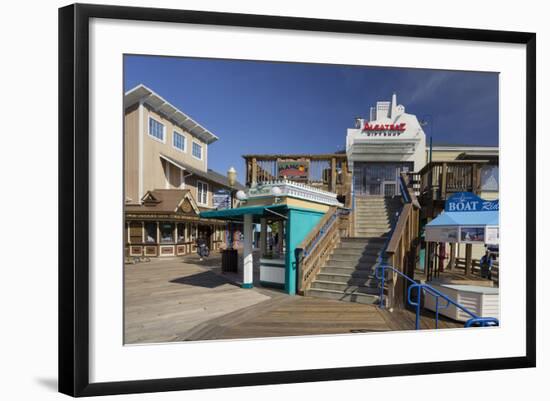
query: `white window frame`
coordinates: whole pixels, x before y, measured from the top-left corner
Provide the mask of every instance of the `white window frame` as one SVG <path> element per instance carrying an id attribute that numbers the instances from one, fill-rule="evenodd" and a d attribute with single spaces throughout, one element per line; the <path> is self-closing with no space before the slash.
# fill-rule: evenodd
<path id="1" fill-rule="evenodd" d="M 203 181 L 197 180 L 197 204 L 203 205 L 204 206 L 208 206 L 209 202 L 208 191 L 208 183 Z M 199 187 L 202 185 L 203 190 L 206 194 L 206 201 L 204 204 L 202 201 L 202 197 L 200 196 Z"/>
<path id="2" fill-rule="evenodd" d="M 173 132 L 172 147 L 178 151 L 184 153 L 186 152 L 187 144 L 187 136 L 182 133 L 175 130 L 173 130 Z M 176 134 L 182 136 L 183 138 L 183 149 L 178 148 L 175 144 L 175 142 Z"/>
<path id="3" fill-rule="evenodd" d="M 158 142 L 165 144 L 166 142 L 166 125 L 161 122 L 155 118 L 151 116 L 148 116 L 149 118 L 147 126 L 147 132 L 149 137 Z M 163 128 L 163 138 L 162 140 L 151 134 L 150 129 L 150 120 L 152 120 L 156 122 L 162 126 Z"/>
<path id="4" fill-rule="evenodd" d="M 191 155 L 196 159 L 199 160 L 203 160 L 204 156 L 204 149 L 203 145 L 195 141 L 192 141 Z M 201 150 L 201 157 L 199 158 L 196 156 L 195 155 L 193 151 L 193 145 L 195 144 L 199 146 L 200 146 Z"/>

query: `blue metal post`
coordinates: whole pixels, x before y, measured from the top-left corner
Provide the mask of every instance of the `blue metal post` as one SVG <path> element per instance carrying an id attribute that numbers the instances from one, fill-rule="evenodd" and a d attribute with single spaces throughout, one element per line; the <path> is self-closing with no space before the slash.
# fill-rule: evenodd
<path id="1" fill-rule="evenodd" d="M 417 286 L 417 295 L 416 314 L 416 320 L 415 324 L 416 330 L 419 330 L 420 328 L 420 308 L 421 296 L 421 292 L 422 290 L 420 286 Z"/>
<path id="2" fill-rule="evenodd" d="M 384 266 L 379 266 L 380 271 L 381 269 L 382 274 L 381 278 L 380 297 L 380 308 L 384 309 L 384 293 L 385 275 L 385 270 Z"/>

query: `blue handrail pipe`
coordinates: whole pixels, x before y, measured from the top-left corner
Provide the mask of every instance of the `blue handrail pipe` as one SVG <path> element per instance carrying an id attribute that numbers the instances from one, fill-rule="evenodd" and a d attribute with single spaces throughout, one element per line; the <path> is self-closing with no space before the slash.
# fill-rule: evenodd
<path id="1" fill-rule="evenodd" d="M 480 326 L 481 327 L 492 327 L 499 326 L 499 319 L 492 317 L 480 317 L 462 305 L 456 302 L 446 295 L 428 284 L 419 283 L 398 270 L 394 267 L 386 264 L 381 264 L 376 269 L 376 277 L 380 282 L 380 307 L 384 306 L 384 287 L 386 271 L 390 271 L 398 275 L 410 283 L 407 294 L 407 303 L 415 308 L 416 313 L 415 326 L 416 330 L 420 330 L 421 294 L 433 296 L 435 299 L 435 327 L 438 328 L 439 315 L 439 311 L 453 305 L 472 317 L 465 322 L 464 327 Z M 414 301 L 412 294 L 414 289 L 416 289 L 416 298 Z M 443 307 L 440 303 L 440 298 L 447 303 Z"/>

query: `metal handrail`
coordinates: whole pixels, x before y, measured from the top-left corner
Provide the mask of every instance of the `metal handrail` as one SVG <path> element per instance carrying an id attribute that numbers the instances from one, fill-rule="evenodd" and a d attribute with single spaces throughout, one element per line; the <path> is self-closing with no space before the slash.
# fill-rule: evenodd
<path id="1" fill-rule="evenodd" d="M 499 319 L 492 317 L 480 317 L 465 307 L 456 302 L 446 295 L 428 284 L 424 284 L 418 283 L 411 278 L 394 267 L 386 264 L 377 266 L 376 271 L 376 277 L 380 282 L 380 307 L 383 308 L 383 303 L 385 275 L 386 269 L 392 271 L 411 283 L 408 289 L 407 300 L 408 304 L 416 308 L 416 312 L 415 329 L 419 331 L 420 327 L 421 293 L 430 295 L 434 297 L 436 302 L 435 313 L 435 321 L 436 330 L 438 327 L 439 313 L 440 309 L 446 309 L 451 305 L 453 305 L 472 317 L 465 322 L 464 327 L 471 327 L 476 324 L 482 327 L 499 326 Z M 444 307 L 440 307 L 439 297 L 448 302 Z M 416 295 L 416 302 L 411 297 L 413 288 L 417 288 Z"/>

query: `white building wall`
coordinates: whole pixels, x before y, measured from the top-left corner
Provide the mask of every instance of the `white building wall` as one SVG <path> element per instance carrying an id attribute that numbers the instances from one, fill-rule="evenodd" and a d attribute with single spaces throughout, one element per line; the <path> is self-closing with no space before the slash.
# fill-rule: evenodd
<path id="1" fill-rule="evenodd" d="M 362 130 L 367 121 L 360 120 L 360 128 L 347 129 L 346 150 L 351 169 L 354 162 L 414 162 L 414 171 L 420 170 L 426 163 L 426 136 L 416 116 L 411 114 L 406 114 L 404 105 L 397 105 L 395 93 L 391 102 L 377 102 L 376 108 L 371 108 L 371 119 L 376 113 L 376 120 L 369 121 L 370 125 L 405 124 L 406 130 L 396 135 L 369 135 L 369 132 Z"/>

